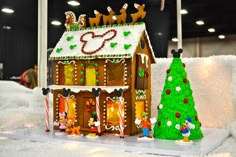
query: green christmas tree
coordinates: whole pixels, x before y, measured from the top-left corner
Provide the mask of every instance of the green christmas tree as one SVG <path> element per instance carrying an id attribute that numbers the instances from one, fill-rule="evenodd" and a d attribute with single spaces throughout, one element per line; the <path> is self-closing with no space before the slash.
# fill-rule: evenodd
<path id="1" fill-rule="evenodd" d="M 157 107 L 158 113 L 157 121 L 154 127 L 154 137 L 160 139 L 177 140 L 184 139 L 181 131 L 181 127 L 183 123 L 188 122 L 186 120 L 190 121 L 195 126 L 190 131 L 190 135 L 188 138 L 191 140 L 200 139 L 204 136 L 201 130 L 201 122 L 199 121 L 197 112 L 195 108 L 195 104 L 191 89 L 189 80 L 188 80 L 186 71 L 185 70 L 185 66 L 180 58 L 180 54 L 182 53 L 182 48 L 177 51 L 173 50 L 171 51 L 174 57 L 166 75 L 164 88 L 161 97 L 160 103 Z"/>

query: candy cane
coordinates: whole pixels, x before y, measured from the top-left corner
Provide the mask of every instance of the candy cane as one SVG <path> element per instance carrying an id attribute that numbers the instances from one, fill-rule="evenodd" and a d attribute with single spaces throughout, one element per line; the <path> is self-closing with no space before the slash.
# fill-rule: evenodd
<path id="1" fill-rule="evenodd" d="M 49 126 L 49 94 L 47 94 L 46 97 L 45 110 L 45 114 L 46 112 L 45 117 L 46 123 L 46 127 L 45 131 L 48 132 L 50 131 Z"/>
<path id="2" fill-rule="evenodd" d="M 97 117 L 97 121 L 101 122 L 100 121 L 100 114 L 99 101 L 99 96 L 97 96 L 96 99 L 96 107 Z M 98 133 L 101 133 L 101 128 L 99 124 L 98 129 Z"/>
<path id="3" fill-rule="evenodd" d="M 65 112 L 68 113 L 69 101 L 69 94 L 66 98 L 66 101 Z"/>
<path id="4" fill-rule="evenodd" d="M 123 96 L 119 97 L 119 111 L 120 123 L 119 121 L 120 129 L 120 137 L 123 138 L 124 136 L 124 120 L 122 112 L 123 111 L 123 107 L 122 103 L 123 105 L 122 101 L 123 103 L 122 97 Z"/>

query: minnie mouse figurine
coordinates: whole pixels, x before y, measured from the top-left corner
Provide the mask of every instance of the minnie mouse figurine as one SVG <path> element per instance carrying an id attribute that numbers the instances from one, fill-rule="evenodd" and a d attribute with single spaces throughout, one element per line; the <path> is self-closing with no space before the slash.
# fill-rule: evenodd
<path id="1" fill-rule="evenodd" d="M 61 132 L 65 132 L 67 119 L 67 113 L 65 112 L 61 112 L 63 113 L 59 113 L 59 119 L 60 117 L 59 122 L 59 128 Z"/>

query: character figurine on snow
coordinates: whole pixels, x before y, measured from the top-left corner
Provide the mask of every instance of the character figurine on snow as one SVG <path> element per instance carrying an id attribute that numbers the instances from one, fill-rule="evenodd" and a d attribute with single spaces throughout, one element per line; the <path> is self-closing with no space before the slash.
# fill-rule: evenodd
<path id="1" fill-rule="evenodd" d="M 144 111 L 142 120 L 138 119 L 135 120 L 135 123 L 137 126 L 142 128 L 142 136 L 139 136 L 139 139 L 144 138 L 150 138 L 151 140 L 152 136 L 149 135 L 149 131 L 151 130 L 152 123 L 153 125 L 156 121 L 156 118 L 150 118 L 150 122 L 148 119 L 146 111 L 145 113 Z"/>
<path id="2" fill-rule="evenodd" d="M 59 122 L 59 128 L 61 132 L 65 132 L 65 131 L 67 127 L 66 128 L 67 117 L 67 113 L 65 112 L 61 112 L 63 113 L 59 113 L 59 119 L 60 117 Z"/>
<path id="3" fill-rule="evenodd" d="M 184 123 L 183 122 L 181 129 L 180 126 L 177 126 L 176 129 L 180 130 L 180 131 L 182 134 L 183 138 L 182 142 L 191 142 L 189 139 L 190 134 L 190 130 L 195 128 L 195 125 L 191 123 L 191 118 L 187 118 Z"/>
<path id="4" fill-rule="evenodd" d="M 88 134 L 87 137 L 97 137 L 97 127 L 101 124 L 99 123 L 101 122 L 97 121 L 97 113 L 94 111 L 92 114 L 92 115 L 89 120 L 88 123 L 88 125 L 91 129 L 91 133 Z"/>

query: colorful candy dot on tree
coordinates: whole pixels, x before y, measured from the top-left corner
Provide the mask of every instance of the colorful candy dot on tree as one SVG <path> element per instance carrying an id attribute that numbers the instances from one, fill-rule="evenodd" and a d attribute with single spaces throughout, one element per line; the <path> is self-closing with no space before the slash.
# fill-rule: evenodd
<path id="1" fill-rule="evenodd" d="M 166 92 L 167 95 L 170 95 L 171 91 L 172 90 L 167 89 Z"/>
<path id="2" fill-rule="evenodd" d="M 168 81 L 172 81 L 173 77 L 172 79 L 172 76 L 169 76 L 168 79 Z"/>
<path id="3" fill-rule="evenodd" d="M 176 118 L 180 118 L 181 114 L 179 113 L 177 113 L 175 114 Z"/>
<path id="4" fill-rule="evenodd" d="M 167 121 L 167 126 L 171 126 L 172 124 L 172 122 L 171 121 Z"/>
<path id="5" fill-rule="evenodd" d="M 184 100 L 185 105 L 186 104 L 188 103 L 188 99 L 186 97 Z"/>
<path id="6" fill-rule="evenodd" d="M 188 80 L 185 78 L 183 80 L 184 83 L 187 83 Z"/>
<path id="7" fill-rule="evenodd" d="M 166 74 L 170 73 L 170 69 L 167 69 L 166 73 L 168 73 Z"/>
<path id="8" fill-rule="evenodd" d="M 177 92 L 180 92 L 181 91 L 181 87 L 179 86 L 177 86 L 176 89 Z"/>

